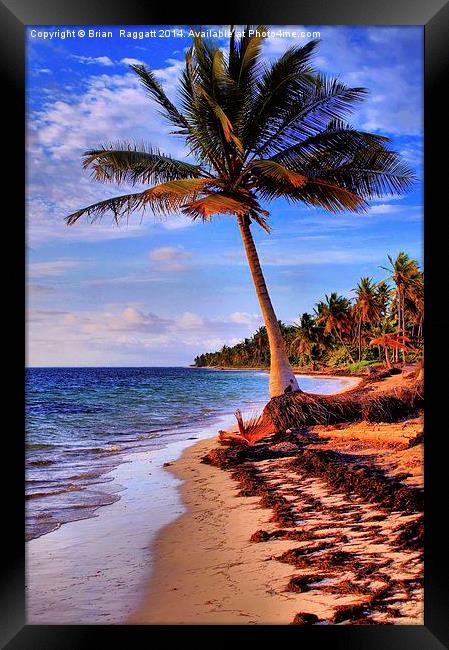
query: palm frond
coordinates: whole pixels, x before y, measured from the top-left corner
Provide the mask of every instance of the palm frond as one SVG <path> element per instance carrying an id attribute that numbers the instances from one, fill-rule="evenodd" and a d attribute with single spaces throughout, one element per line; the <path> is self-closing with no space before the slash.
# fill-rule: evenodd
<path id="1" fill-rule="evenodd" d="M 269 234 L 271 232 L 271 228 L 266 218 L 268 214 L 265 210 L 264 213 L 259 212 L 255 211 L 250 211 L 248 215 L 251 221 L 253 221 L 259 225 L 263 230 Z"/>
<path id="2" fill-rule="evenodd" d="M 307 174 L 309 179 L 319 178 L 355 193 L 367 200 L 393 194 L 401 194 L 412 186 L 415 181 L 415 174 L 398 155 L 386 147 L 382 139 L 374 135 L 355 132 L 349 132 L 342 130 L 338 135 L 339 142 L 335 146 L 328 144 L 323 148 L 315 146 L 321 137 L 317 135 L 311 149 L 308 145 L 295 147 L 296 153 L 292 154 L 292 149 L 274 156 L 273 160 L 300 174 Z"/>
<path id="3" fill-rule="evenodd" d="M 206 100 L 219 123 L 226 141 L 229 143 L 233 143 L 242 154 L 243 152 L 243 147 L 240 141 L 234 133 L 233 125 L 219 104 L 209 96 L 205 89 L 201 85 L 197 85 L 197 92 Z"/>
<path id="4" fill-rule="evenodd" d="M 78 221 L 82 216 L 91 217 L 92 223 L 107 213 L 111 212 L 116 223 L 118 223 L 119 218 L 126 214 L 128 215 L 145 205 L 144 192 L 141 193 L 129 194 L 111 198 L 92 204 L 69 215 L 65 219 L 67 225 L 72 225 Z"/>
<path id="5" fill-rule="evenodd" d="M 339 184 L 343 187 L 354 190 L 366 199 L 375 198 L 391 195 L 401 195 L 410 188 L 416 180 L 415 174 L 401 158 L 394 152 L 383 147 L 376 146 L 368 149 L 361 149 L 347 162 L 334 169 L 330 168 L 328 172 L 320 175 L 326 180 Z"/>
<path id="6" fill-rule="evenodd" d="M 196 200 L 198 196 L 208 190 L 209 187 L 216 185 L 216 181 L 209 179 L 200 178 L 202 179 L 181 179 L 161 184 L 147 190 L 143 194 L 143 198 L 144 202 L 149 204 L 152 210 L 156 214 L 168 214 L 182 210 L 187 205 Z"/>
<path id="7" fill-rule="evenodd" d="M 83 164 L 84 169 L 92 168 L 95 180 L 105 182 L 111 182 L 119 184 L 127 183 L 134 185 L 138 183 L 160 183 L 183 178 L 198 177 L 201 173 L 201 166 L 178 160 L 161 153 L 158 149 L 149 147 L 139 150 L 133 145 L 122 145 L 118 144 L 109 146 L 105 145 L 97 149 L 92 149 L 85 152 Z"/>
<path id="8" fill-rule="evenodd" d="M 236 134 L 239 138 L 243 136 L 243 128 L 247 121 L 246 117 L 254 100 L 258 80 L 261 68 L 261 58 L 263 38 L 262 34 L 267 30 L 264 26 L 247 25 L 243 37 L 237 41 L 231 36 L 230 46 L 227 64 L 228 76 L 234 84 L 229 88 L 225 109 L 227 114 L 234 125 Z M 251 30 L 257 33 L 250 34 Z"/>
<path id="9" fill-rule="evenodd" d="M 272 124 L 278 124 L 280 115 L 294 102 L 300 101 L 308 85 L 312 80 L 311 74 L 310 59 L 319 41 L 311 41 L 303 46 L 295 46 L 290 48 L 278 59 L 268 66 L 266 65 L 256 84 L 255 91 L 252 95 L 242 125 L 242 138 L 248 151 L 255 149 L 264 141 L 272 128 Z"/>
<path id="10" fill-rule="evenodd" d="M 187 135 L 189 129 L 189 125 L 186 119 L 169 99 L 161 86 L 158 82 L 153 72 L 144 65 L 138 64 L 134 64 L 129 67 L 139 76 L 140 80 L 146 89 L 150 97 L 155 100 L 157 104 L 161 107 L 161 114 L 168 119 L 171 124 L 180 129 L 179 134 Z"/>
<path id="11" fill-rule="evenodd" d="M 237 53 L 234 61 L 230 62 L 230 70 L 238 88 L 247 88 L 252 85 L 257 76 L 263 38 L 262 34 L 267 31 L 265 25 L 247 25 L 244 32 L 244 36 L 239 41 L 237 47 Z"/>
<path id="12" fill-rule="evenodd" d="M 272 160 L 252 160 L 247 167 L 251 172 L 257 176 L 264 176 L 276 182 L 280 187 L 285 185 L 289 188 L 298 188 L 303 186 L 307 181 L 306 176 L 297 173 Z"/>
<path id="13" fill-rule="evenodd" d="M 180 84 L 180 100 L 189 124 L 189 134 L 186 138 L 186 142 L 190 149 L 190 153 L 203 163 L 212 167 L 217 173 L 223 173 L 227 170 L 223 154 L 223 140 L 220 122 L 203 95 L 198 90 L 201 85 L 201 76 L 198 62 L 196 58 L 197 49 L 191 47 L 185 54 L 186 65 L 181 75 Z"/>
<path id="14" fill-rule="evenodd" d="M 384 146 L 389 140 L 387 137 L 356 130 L 350 125 L 340 120 L 331 120 L 324 130 L 292 144 L 270 158 L 288 166 L 290 160 L 303 159 L 305 164 L 317 165 L 317 161 L 320 161 L 322 167 L 327 166 L 334 167 L 349 159 L 362 149 Z"/>
<path id="15" fill-rule="evenodd" d="M 364 99 L 367 93 L 366 89 L 360 87 L 352 88 L 347 86 L 336 79 L 327 79 L 318 74 L 308 85 L 303 97 L 293 104 L 286 105 L 283 111 L 280 111 L 278 120 L 271 123 L 264 142 L 260 145 L 254 153 L 254 157 L 266 156 L 272 156 L 306 137 L 315 135 L 327 127 L 331 120 L 340 120 L 352 112 L 356 104 Z"/>
<path id="16" fill-rule="evenodd" d="M 222 192 L 211 192 L 206 196 L 191 202 L 182 209 L 183 213 L 195 219 L 209 220 L 213 214 L 230 214 L 235 215 L 246 214 L 248 211 L 248 205 Z"/>
<path id="17" fill-rule="evenodd" d="M 265 200 L 273 200 L 277 198 L 283 198 L 292 203 L 301 202 L 311 206 L 320 207 L 334 213 L 347 210 L 355 212 L 362 212 L 368 210 L 368 205 L 362 196 L 336 183 L 325 179 L 310 177 L 300 186 L 295 187 L 266 176 L 259 175 L 255 183 L 255 188 Z"/>

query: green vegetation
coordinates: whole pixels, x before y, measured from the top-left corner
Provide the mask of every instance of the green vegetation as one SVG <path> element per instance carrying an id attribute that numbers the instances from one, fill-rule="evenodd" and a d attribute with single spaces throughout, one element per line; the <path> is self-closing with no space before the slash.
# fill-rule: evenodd
<path id="1" fill-rule="evenodd" d="M 363 361 L 358 362 L 351 364 L 350 363 L 347 367 L 348 370 L 353 373 L 357 373 L 361 371 L 365 368 L 369 366 L 373 367 L 380 366 L 383 364 L 380 362 L 373 362 L 365 360 Z"/>
<path id="2" fill-rule="evenodd" d="M 279 322 L 291 365 L 312 369 L 345 367 L 352 372 L 358 372 L 367 366 L 419 359 L 423 357 L 423 317 L 424 313 L 423 274 L 416 261 L 402 251 L 395 260 L 388 256 L 390 277 L 376 284 L 368 277 L 361 278 L 354 291 L 354 300 L 332 293 L 316 304 L 313 315 L 304 312 L 296 324 L 288 326 Z M 261 327 L 254 335 L 232 347 L 225 346 L 220 350 L 199 355 L 195 360 L 195 366 L 234 367 L 269 367 L 270 355 L 266 327 Z"/>

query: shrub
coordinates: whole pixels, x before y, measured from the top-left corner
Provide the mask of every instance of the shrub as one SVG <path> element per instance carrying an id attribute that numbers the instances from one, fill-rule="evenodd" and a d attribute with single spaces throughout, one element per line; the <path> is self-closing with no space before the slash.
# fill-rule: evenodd
<path id="1" fill-rule="evenodd" d="M 328 365 L 331 367 L 338 367 L 349 364 L 351 360 L 348 351 L 344 346 L 341 346 L 336 348 L 331 351 L 328 357 Z"/>
<path id="2" fill-rule="evenodd" d="M 369 366 L 377 366 L 382 365 L 382 364 L 378 362 L 377 363 L 373 363 L 370 361 L 364 360 L 362 361 L 350 364 L 346 367 L 350 370 L 351 373 L 356 373 Z"/>

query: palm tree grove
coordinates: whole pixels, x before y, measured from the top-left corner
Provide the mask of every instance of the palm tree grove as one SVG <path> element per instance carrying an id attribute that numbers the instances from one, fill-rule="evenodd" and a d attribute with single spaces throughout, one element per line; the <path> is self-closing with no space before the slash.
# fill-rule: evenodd
<path id="1" fill-rule="evenodd" d="M 315 68 L 314 59 L 319 45 L 317 41 L 288 48 L 278 59 L 268 62 L 262 56 L 263 30 L 260 26 L 251 36 L 248 28 L 238 40 L 232 31 L 226 50 L 196 35 L 185 54 L 185 66 L 181 74 L 176 102 L 171 101 L 151 70 L 143 65 L 131 65 L 145 90 L 172 128 L 173 137 L 182 139 L 188 155 L 180 161 L 147 144 L 141 147 L 131 143 L 93 145 L 85 154 L 84 165 L 97 181 L 125 186 L 128 192 L 82 208 L 67 217 L 68 225 L 74 225 L 82 216 L 94 220 L 109 212 L 117 222 L 133 213 L 144 213 L 147 208 L 155 215 L 183 214 L 187 219 L 207 221 L 220 214 L 236 219 L 265 325 L 248 343 L 198 358 L 196 363 L 238 364 L 270 364 L 270 396 L 300 390 L 290 363 L 309 363 L 324 359 L 329 365 L 381 358 L 408 354 L 408 337 L 422 334 L 420 270 L 405 254 L 394 262 L 391 271 L 396 289 L 393 303 L 389 288 L 376 286 L 366 277 L 359 282 L 355 304 L 333 293 L 317 305 L 315 316 L 303 315 L 298 326 L 286 328 L 278 321 L 263 274 L 252 231 L 257 226 L 270 233 L 268 205 L 275 200 L 320 208 L 330 212 L 367 212 L 370 199 L 401 194 L 410 188 L 415 178 L 411 170 L 389 146 L 387 137 L 353 128 L 348 121 L 368 92 L 364 87 L 349 87 L 335 78 L 326 78 Z M 130 187 L 141 186 L 139 191 L 129 191 Z"/>
<path id="2" fill-rule="evenodd" d="M 333 292 L 317 303 L 313 314 L 303 313 L 295 324 L 288 326 L 279 322 L 290 364 L 304 369 L 335 368 L 358 372 L 366 366 L 382 366 L 391 367 L 395 362 L 420 361 L 423 356 L 423 316 L 424 304 L 423 295 L 424 277 L 416 261 L 402 251 L 395 260 L 389 258 L 391 275 L 387 279 L 376 283 L 369 277 L 362 277 L 353 291 L 353 300 Z M 195 360 L 195 366 L 222 367 L 269 367 L 270 351 L 266 327 L 261 327 L 254 335 L 232 347 L 224 346 L 220 351 L 201 354 Z"/>

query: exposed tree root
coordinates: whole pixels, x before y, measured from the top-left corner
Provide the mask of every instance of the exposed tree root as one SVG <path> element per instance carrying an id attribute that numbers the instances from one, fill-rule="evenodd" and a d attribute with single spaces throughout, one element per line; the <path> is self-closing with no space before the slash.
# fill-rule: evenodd
<path id="1" fill-rule="evenodd" d="M 334 395 L 316 395 L 305 393 L 290 393 L 271 399 L 264 409 L 261 420 L 265 423 L 270 419 L 277 431 L 281 431 L 302 426 L 325 425 L 347 422 L 361 421 L 374 422 L 394 422 L 415 415 L 424 404 L 422 384 L 417 384 L 410 388 L 404 387 L 380 393 L 371 393 L 368 386 Z"/>
<path id="2" fill-rule="evenodd" d="M 334 395 L 318 395 L 301 392 L 290 392 L 271 399 L 260 415 L 251 417 L 245 420 L 238 409 L 235 414 L 239 431 L 219 431 L 219 441 L 222 445 L 233 446 L 250 446 L 277 433 L 278 440 L 287 439 L 279 433 L 292 429 L 317 425 L 334 425 L 358 421 L 391 423 L 415 416 L 424 405 L 423 384 L 418 382 L 411 386 L 391 389 L 380 393 L 370 391 L 370 380 L 365 380 L 361 387 Z M 419 444 L 422 440 L 418 438 L 409 444 Z"/>

